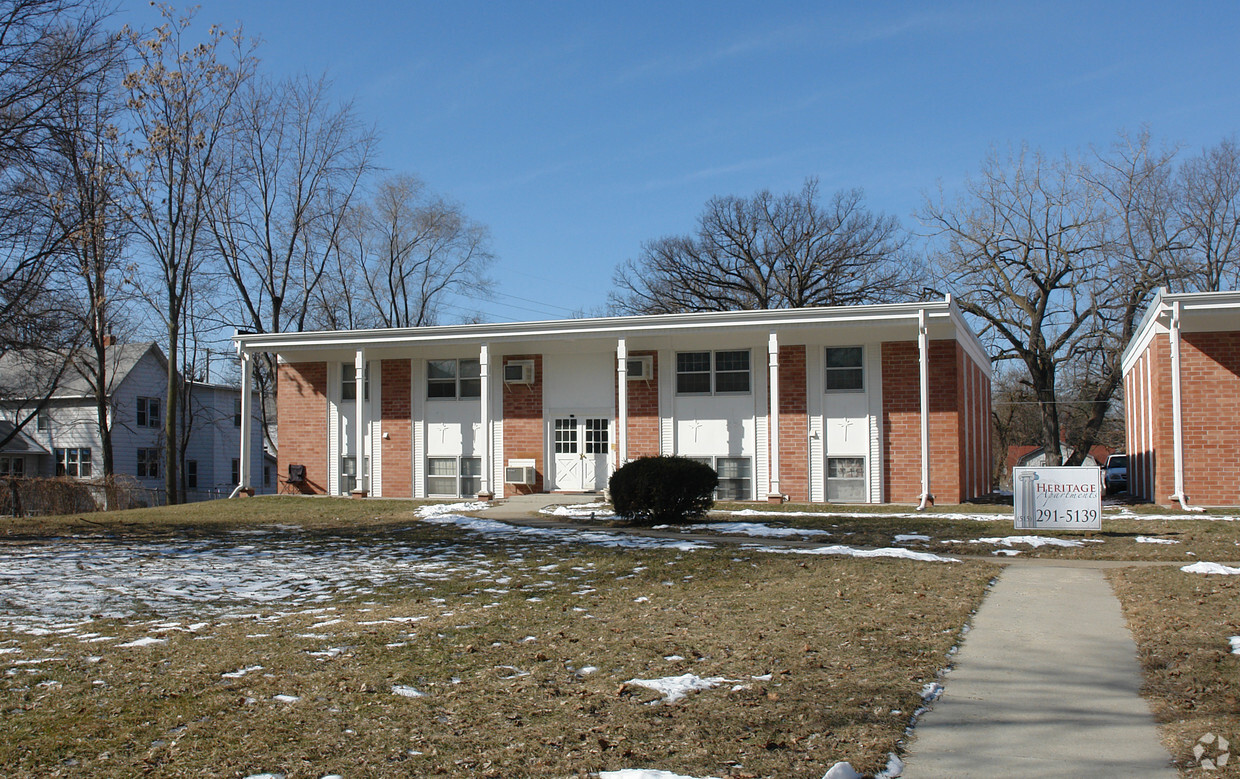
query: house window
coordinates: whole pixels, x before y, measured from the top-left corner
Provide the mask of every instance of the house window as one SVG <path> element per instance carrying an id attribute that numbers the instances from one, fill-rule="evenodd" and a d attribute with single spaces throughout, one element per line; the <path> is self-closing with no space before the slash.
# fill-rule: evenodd
<path id="1" fill-rule="evenodd" d="M 137 450 L 137 477 L 151 479 L 159 478 L 160 472 L 160 450 L 157 448 L 141 448 Z"/>
<path id="2" fill-rule="evenodd" d="M 341 390 L 341 401 L 347 401 L 356 400 L 356 368 L 354 364 L 350 363 L 342 363 Z M 364 369 L 364 377 L 363 400 L 369 400 L 369 363 L 367 362 Z"/>
<path id="3" fill-rule="evenodd" d="M 241 477 L 240 458 L 232 458 L 231 463 L 231 484 L 236 485 L 241 483 Z"/>
<path id="4" fill-rule="evenodd" d="M 433 457 L 428 459 L 426 486 L 427 495 L 437 497 L 473 497 L 481 491 L 481 458 L 473 457 Z"/>
<path id="5" fill-rule="evenodd" d="M 481 397 L 481 382 L 480 361 L 476 359 L 450 360 L 429 360 L 427 364 L 427 398 L 466 398 Z"/>
<path id="6" fill-rule="evenodd" d="M 264 465 L 263 476 L 264 486 L 271 487 L 271 469 L 269 465 Z"/>
<path id="7" fill-rule="evenodd" d="M 744 501 L 751 500 L 752 467 L 750 458 L 736 457 L 689 457 L 710 466 L 717 472 L 718 482 L 714 497 L 718 500 Z"/>
<path id="8" fill-rule="evenodd" d="M 198 464 L 196 460 L 187 460 L 185 463 L 185 476 L 187 489 L 196 490 L 198 487 Z"/>
<path id="9" fill-rule="evenodd" d="M 357 461 L 355 457 L 351 456 L 341 457 L 340 484 L 341 494 L 348 494 L 354 491 L 358 487 L 359 481 L 359 476 L 357 472 Z"/>
<path id="10" fill-rule="evenodd" d="M 826 352 L 826 391 L 856 392 L 863 390 L 863 352 L 862 347 L 827 347 Z"/>
<path id="11" fill-rule="evenodd" d="M 45 431 L 50 429 L 50 420 L 46 411 L 39 411 L 36 416 L 36 429 L 40 431 Z"/>
<path id="12" fill-rule="evenodd" d="M 24 476 L 24 457 L 5 457 L 0 457 L 0 477 L 9 477 L 20 478 Z"/>
<path id="13" fill-rule="evenodd" d="M 677 353 L 677 394 L 746 393 L 750 392 L 750 352 L 746 350 L 711 351 Z"/>
<path id="14" fill-rule="evenodd" d="M 608 418 L 586 418 L 585 423 L 585 454 L 606 454 L 608 450 Z"/>
<path id="15" fill-rule="evenodd" d="M 235 427 L 241 427 L 242 421 L 242 405 L 241 398 L 234 399 L 234 414 L 233 421 Z"/>
<path id="16" fill-rule="evenodd" d="M 159 428 L 161 426 L 160 409 L 160 399 L 148 397 L 137 397 L 137 427 Z"/>
<path id="17" fill-rule="evenodd" d="M 861 503 L 866 501 L 865 457 L 827 457 L 827 500 L 835 502 Z"/>
<path id="18" fill-rule="evenodd" d="M 67 476 L 81 478 L 90 478 L 92 473 L 91 448 L 69 448 L 61 449 L 54 449 L 56 460 L 56 476 Z"/>

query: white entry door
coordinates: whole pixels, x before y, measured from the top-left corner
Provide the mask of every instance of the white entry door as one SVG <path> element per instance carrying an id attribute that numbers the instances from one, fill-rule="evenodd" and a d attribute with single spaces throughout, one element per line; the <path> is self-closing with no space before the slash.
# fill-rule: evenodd
<path id="1" fill-rule="evenodd" d="M 554 418 L 554 443 L 555 489 L 563 491 L 601 491 L 606 485 L 609 442 L 609 419 L 597 417 L 579 417 L 571 416 Z"/>

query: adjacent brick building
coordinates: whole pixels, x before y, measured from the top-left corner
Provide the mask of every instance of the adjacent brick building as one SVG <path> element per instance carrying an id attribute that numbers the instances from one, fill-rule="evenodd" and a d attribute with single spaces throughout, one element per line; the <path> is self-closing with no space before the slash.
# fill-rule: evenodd
<path id="1" fill-rule="evenodd" d="M 301 492 L 399 497 L 473 497 L 550 491 L 589 492 L 604 490 L 610 473 L 628 459 L 663 453 L 699 458 L 720 473 L 719 498 L 753 500 L 956 503 L 988 492 L 990 360 L 949 297 L 935 302 L 830 308 L 603 318 L 508 324 L 236 336 L 243 356 L 272 351 L 279 357 L 280 473 L 305 465 L 306 480 L 290 487 Z"/>
<path id="2" fill-rule="evenodd" d="M 1147 311 L 1123 357 L 1129 489 L 1132 494 L 1163 505 L 1240 505 L 1240 428 L 1231 415 L 1240 403 L 1240 292 L 1170 294 L 1160 291 Z"/>

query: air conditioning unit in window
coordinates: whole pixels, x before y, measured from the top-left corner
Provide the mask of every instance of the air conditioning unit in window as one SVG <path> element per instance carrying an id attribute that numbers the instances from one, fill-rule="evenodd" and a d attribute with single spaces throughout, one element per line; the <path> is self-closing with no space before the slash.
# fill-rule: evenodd
<path id="1" fill-rule="evenodd" d="M 626 372 L 628 380 L 644 380 L 648 381 L 653 379 L 653 358 L 650 354 L 636 357 L 628 357 L 626 363 Z"/>
<path id="2" fill-rule="evenodd" d="M 531 360 L 516 360 L 505 363 L 503 370 L 503 379 L 506 384 L 523 384 L 532 385 L 534 382 L 534 362 Z"/>
<path id="3" fill-rule="evenodd" d="M 510 466 L 505 468 L 504 475 L 504 481 L 509 484 L 526 485 L 534 485 L 536 476 L 535 469 L 533 466 Z"/>

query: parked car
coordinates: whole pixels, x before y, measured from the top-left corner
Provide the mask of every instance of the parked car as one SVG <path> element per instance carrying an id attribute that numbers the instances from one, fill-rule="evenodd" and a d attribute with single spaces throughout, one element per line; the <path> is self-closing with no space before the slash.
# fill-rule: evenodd
<path id="1" fill-rule="evenodd" d="M 1107 459 L 1104 469 L 1104 485 L 1106 494 L 1111 495 L 1128 489 L 1128 458 L 1126 454 L 1112 454 Z"/>

